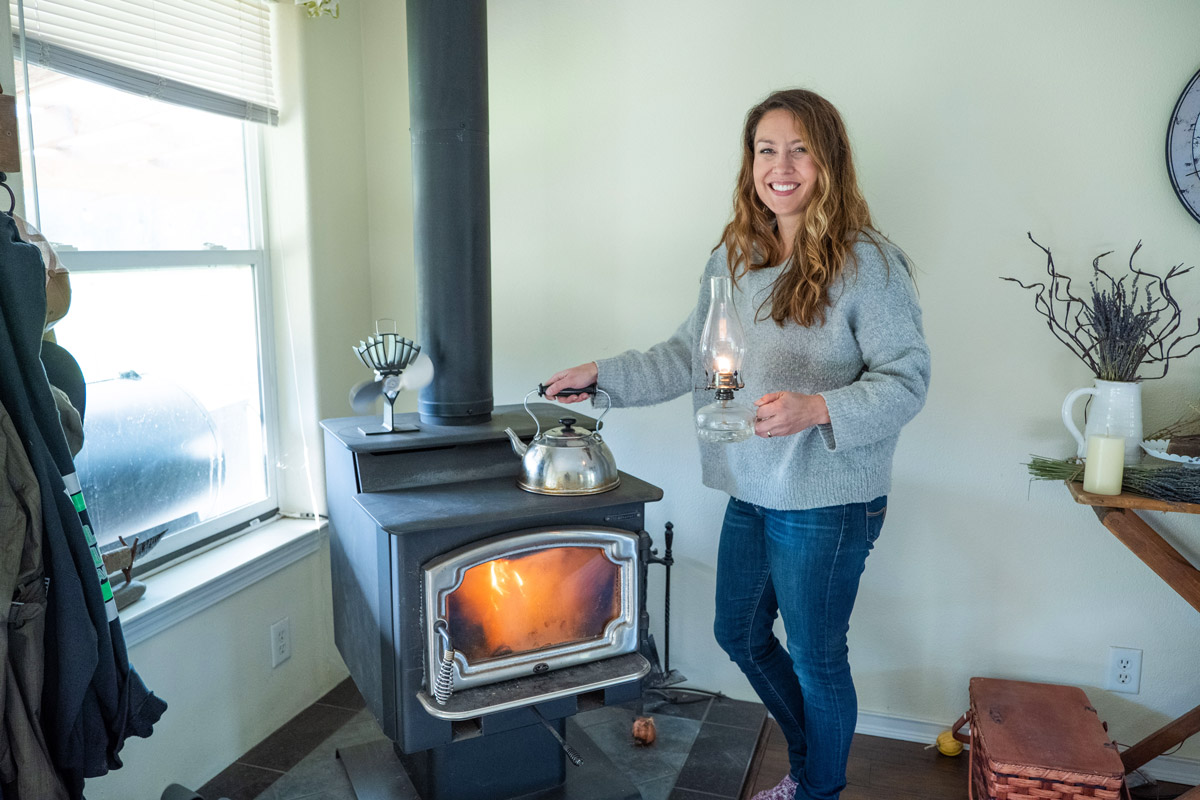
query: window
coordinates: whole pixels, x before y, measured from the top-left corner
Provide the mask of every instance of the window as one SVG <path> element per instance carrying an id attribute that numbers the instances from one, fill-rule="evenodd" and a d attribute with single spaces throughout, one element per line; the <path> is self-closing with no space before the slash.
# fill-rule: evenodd
<path id="1" fill-rule="evenodd" d="M 87 383 L 84 416 L 85 443 L 75 462 L 101 550 L 124 538 L 167 534 L 142 563 L 159 563 L 275 513 L 273 376 L 270 360 L 270 315 L 259 164 L 261 126 L 214 107 L 213 98 L 228 100 L 208 84 L 195 91 L 166 68 L 156 86 L 185 87 L 167 102 L 130 93 L 147 74 L 105 53 L 86 55 L 87 42 L 71 40 L 72 25 L 51 25 L 63 13 L 107 14 L 118 33 L 105 39 L 106 45 L 151 23 L 155 37 L 166 27 L 157 5 L 237 11 L 243 0 L 106 0 L 25 0 L 22 7 L 12 0 L 19 110 L 29 112 L 20 120 L 26 218 L 52 242 L 71 276 L 71 311 L 53 328 L 57 342 L 78 361 Z M 157 7 L 143 17 L 115 14 L 130 5 Z M 89 16 L 79 31 L 95 31 Z M 258 16 L 265 6 L 251 0 Z"/>

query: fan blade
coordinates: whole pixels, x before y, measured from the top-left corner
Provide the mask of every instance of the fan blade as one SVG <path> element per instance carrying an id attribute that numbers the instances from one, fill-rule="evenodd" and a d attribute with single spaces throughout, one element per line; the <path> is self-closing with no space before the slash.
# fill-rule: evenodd
<path id="1" fill-rule="evenodd" d="M 377 381 L 372 379 L 361 382 L 352 387 L 349 394 L 349 401 L 353 410 L 361 414 L 373 413 L 377 399 L 382 395 L 382 381 Z"/>
<path id="2" fill-rule="evenodd" d="M 400 381 L 400 388 L 409 391 L 416 391 L 430 384 L 434 376 L 434 366 L 432 361 L 427 355 L 419 354 L 401 376 Z"/>

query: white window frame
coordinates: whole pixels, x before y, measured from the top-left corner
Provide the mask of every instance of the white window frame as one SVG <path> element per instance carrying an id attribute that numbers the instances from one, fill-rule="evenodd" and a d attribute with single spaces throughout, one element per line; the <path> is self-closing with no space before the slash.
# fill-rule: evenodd
<path id="1" fill-rule="evenodd" d="M 243 123 L 244 154 L 249 232 L 252 248 L 244 250 L 207 249 L 199 250 L 134 250 L 130 251 L 66 250 L 56 251 L 63 266 L 70 272 L 122 271 L 126 270 L 190 268 L 214 266 L 250 266 L 254 277 L 257 342 L 259 357 L 259 386 L 264 435 L 266 495 L 264 499 L 225 512 L 175 534 L 169 533 L 139 566 L 138 575 L 144 577 L 187 556 L 198 554 L 279 515 L 278 476 L 276 466 L 279 450 L 278 400 L 269 249 L 266 239 L 265 170 L 262 157 L 264 138 L 261 124 Z M 38 190 L 35 182 L 32 187 L 34 198 Z M 27 117 L 28 129 L 32 130 L 32 120 Z"/>

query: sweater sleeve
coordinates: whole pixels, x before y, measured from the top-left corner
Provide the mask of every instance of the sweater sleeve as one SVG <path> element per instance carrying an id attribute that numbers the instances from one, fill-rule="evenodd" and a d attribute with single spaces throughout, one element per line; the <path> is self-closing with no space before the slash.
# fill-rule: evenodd
<path id="1" fill-rule="evenodd" d="M 828 408 L 831 423 L 819 427 L 827 449 L 842 450 L 870 444 L 898 434 L 903 425 L 913 418 L 924 404 L 930 379 L 930 353 L 924 338 L 921 312 L 907 264 L 895 250 L 891 250 L 890 264 L 886 264 L 872 245 L 859 250 L 860 264 L 857 278 L 847 291 L 848 320 L 862 355 L 863 370 L 858 379 L 849 385 L 821 393 Z"/>
<path id="2" fill-rule="evenodd" d="M 710 255 L 699 286 L 697 301 L 690 314 L 670 338 L 644 351 L 630 350 L 612 358 L 597 360 L 598 386 L 609 393 L 614 407 L 629 406 L 646 406 L 668 401 L 690 392 L 695 388 L 693 376 L 693 358 L 703 322 L 707 315 L 710 298 L 705 278 L 726 269 L 726 249 L 722 245 Z"/>
<path id="3" fill-rule="evenodd" d="M 671 337 L 643 352 L 630 350 L 612 358 L 597 360 L 598 376 L 598 387 L 609 393 L 614 407 L 647 406 L 673 399 L 693 390 L 691 367 L 697 310 L 695 309 Z"/>

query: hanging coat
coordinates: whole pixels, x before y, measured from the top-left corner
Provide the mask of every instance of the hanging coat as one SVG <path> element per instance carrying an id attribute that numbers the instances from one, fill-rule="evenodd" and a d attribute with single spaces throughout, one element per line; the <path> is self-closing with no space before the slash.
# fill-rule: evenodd
<path id="1" fill-rule="evenodd" d="M 130 666 L 112 592 L 88 520 L 86 508 L 40 355 L 45 312 L 45 273 L 38 248 L 21 241 L 11 217 L 0 213 L 0 403 L 9 411 L 39 484 L 44 535 L 44 559 L 48 582 L 42 720 L 51 756 L 72 797 L 82 797 L 83 780 L 122 766 L 118 755 L 128 735 L 148 736 L 167 705 L 151 693 Z"/>
<path id="2" fill-rule="evenodd" d="M 43 531 L 39 488 L 32 468 L 6 409 L 0 406 L 0 503 L 0 598 L 12 598 L 5 619 L 0 620 L 0 796 L 6 795 L 13 799 L 64 800 L 69 796 L 49 755 L 40 720 L 43 684 L 46 593 L 42 553 Z"/>

